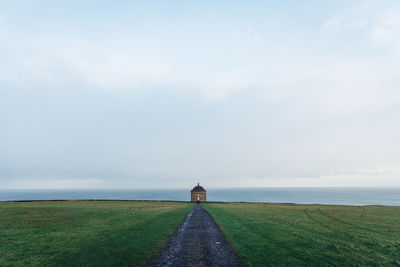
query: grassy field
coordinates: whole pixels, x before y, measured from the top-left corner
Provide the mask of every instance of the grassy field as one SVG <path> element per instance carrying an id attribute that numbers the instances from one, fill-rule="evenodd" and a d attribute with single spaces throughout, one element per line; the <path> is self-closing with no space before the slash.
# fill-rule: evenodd
<path id="1" fill-rule="evenodd" d="M 364 206 L 366 207 L 344 206 L 313 205 L 267 204 L 243 204 L 239 203 L 219 204 L 208 203 L 204 205 L 219 225 L 245 264 L 249 266 L 400 266 L 400 207 Z"/>
<path id="2" fill-rule="evenodd" d="M 149 263 L 163 245 L 168 235 L 173 232 L 193 205 L 188 203 L 157 202 L 111 201 L 64 201 L 62 202 L 30 202 L 22 203 L 0 202 L 0 266 L 121 266 L 144 265 Z"/>

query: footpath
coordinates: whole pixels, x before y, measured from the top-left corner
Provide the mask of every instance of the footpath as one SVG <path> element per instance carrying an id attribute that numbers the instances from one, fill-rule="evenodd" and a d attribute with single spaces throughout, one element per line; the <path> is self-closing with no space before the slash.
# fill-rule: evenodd
<path id="1" fill-rule="evenodd" d="M 200 205 L 196 205 L 186 216 L 180 225 L 169 239 L 157 259 L 153 262 L 152 266 L 231 266 L 244 266 L 239 259 L 215 222 L 207 211 Z"/>

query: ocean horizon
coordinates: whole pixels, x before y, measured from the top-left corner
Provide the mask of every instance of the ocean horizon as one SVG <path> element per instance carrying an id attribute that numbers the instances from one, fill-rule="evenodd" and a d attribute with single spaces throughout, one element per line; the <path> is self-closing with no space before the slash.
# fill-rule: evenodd
<path id="1" fill-rule="evenodd" d="M 257 202 L 280 203 L 311 204 L 363 205 L 377 205 L 400 206 L 400 187 L 391 188 L 377 187 L 332 187 L 308 188 L 302 187 L 300 188 L 207 188 L 207 201 L 224 202 Z M 151 200 L 182 201 L 190 201 L 190 188 L 184 189 L 93 189 L 39 189 L 19 190 L 15 189 L 5 190 L 0 190 L 0 201 L 58 200 L 74 200 L 85 199 L 108 200 Z"/>

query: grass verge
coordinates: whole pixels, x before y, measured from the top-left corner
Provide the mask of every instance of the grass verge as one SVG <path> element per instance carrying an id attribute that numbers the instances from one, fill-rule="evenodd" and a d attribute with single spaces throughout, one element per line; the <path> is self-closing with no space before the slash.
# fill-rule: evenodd
<path id="1" fill-rule="evenodd" d="M 138 266 L 147 265 L 157 254 L 164 244 L 167 238 L 180 223 L 188 211 L 194 206 L 190 203 L 170 202 L 102 201 L 66 201 L 56 202 L 51 201 L 47 202 L 26 202 L 22 203 L 0 202 L 0 266 Z"/>
<path id="2" fill-rule="evenodd" d="M 216 221 L 245 264 L 249 266 L 400 266 L 400 207 L 366 206 L 297 205 L 285 204 L 234 203 L 208 203 L 203 205 Z"/>

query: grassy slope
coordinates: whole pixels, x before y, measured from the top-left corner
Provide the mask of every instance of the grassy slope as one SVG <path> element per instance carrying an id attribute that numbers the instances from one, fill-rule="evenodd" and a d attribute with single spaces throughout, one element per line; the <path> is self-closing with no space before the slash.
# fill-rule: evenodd
<path id="1" fill-rule="evenodd" d="M 0 202 L 0 266 L 55 266 L 59 265 L 66 266 L 127 266 L 147 264 L 157 253 L 164 243 L 168 235 L 172 233 L 193 205 L 188 203 L 148 202 L 90 201 L 70 201 L 66 202 L 45 202 L 11 203 Z"/>
<path id="2" fill-rule="evenodd" d="M 331 265 L 344 266 L 400 266 L 400 207 L 391 207 L 371 206 L 365 207 L 343 206 L 313 205 L 267 204 L 243 204 L 239 203 L 221 204 L 208 203 L 204 205 L 219 225 L 244 262 L 250 266 L 327 266 Z"/>

